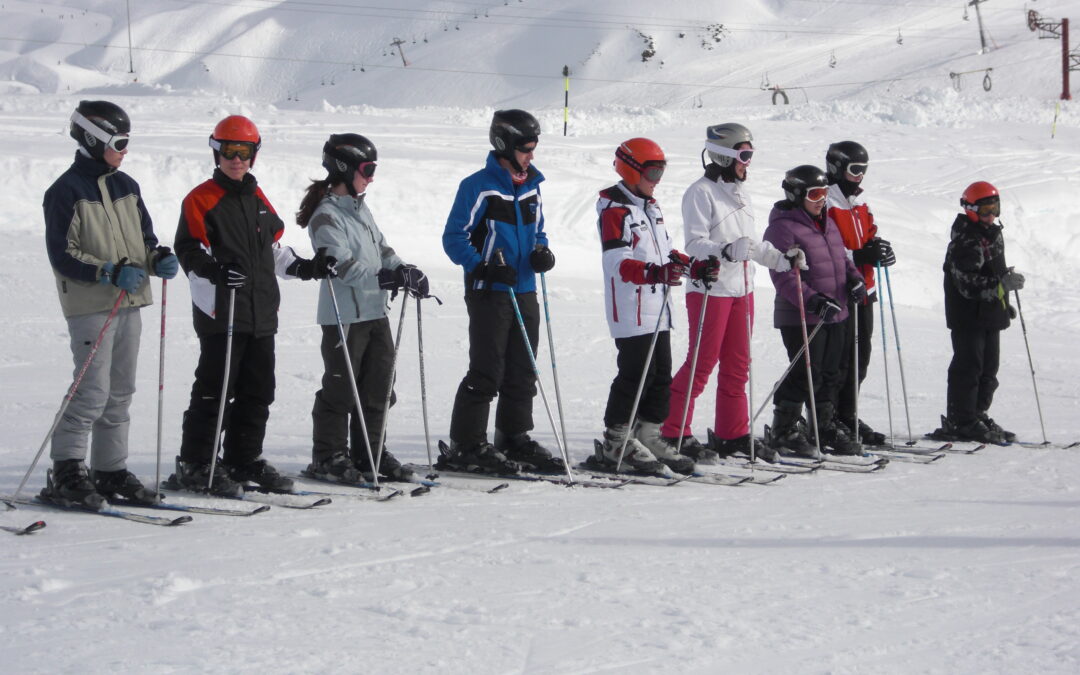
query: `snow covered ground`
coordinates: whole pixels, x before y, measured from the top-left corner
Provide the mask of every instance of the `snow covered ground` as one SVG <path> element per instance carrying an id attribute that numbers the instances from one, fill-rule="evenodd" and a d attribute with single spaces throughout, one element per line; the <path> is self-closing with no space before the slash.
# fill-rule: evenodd
<path id="1" fill-rule="evenodd" d="M 172 243 L 182 196 L 212 170 L 205 138 L 220 117 L 239 112 L 257 121 L 265 141 L 254 172 L 279 213 L 292 213 L 308 180 L 320 176 L 320 145 L 331 132 L 361 132 L 378 144 L 381 165 L 368 202 L 393 247 L 428 273 L 444 305 L 424 304 L 425 353 L 432 434 L 445 438 L 453 392 L 465 371 L 466 325 L 459 272 L 442 254 L 439 238 L 457 183 L 484 162 L 489 116 L 496 107 L 525 106 L 538 112 L 545 130 L 537 156 L 556 267 L 548 281 L 571 456 L 583 460 L 598 433 L 615 357 L 603 316 L 594 193 L 614 181 L 612 150 L 624 138 L 645 134 L 664 145 L 670 165 L 657 194 L 675 238 L 681 243 L 680 194 L 699 174 L 703 127 L 730 119 L 750 126 L 757 148 L 750 183 L 762 229 L 786 168 L 821 162 L 830 141 L 861 140 L 872 154 L 867 199 L 900 261 L 891 269 L 913 432 L 929 431 L 943 412 L 949 343 L 942 316 L 941 262 L 960 191 L 973 180 L 988 179 L 1001 189 L 1009 261 L 1028 276 L 1023 305 L 1050 440 L 1080 440 L 1080 296 L 1075 281 L 1080 241 L 1080 117 L 1074 104 L 1062 104 L 1053 139 L 1059 45 L 1028 33 L 1018 1 L 988 3 L 983 15 L 1000 49 L 979 56 L 975 22 L 960 22 L 960 9 L 915 3 L 742 2 L 723 19 L 733 30 L 713 51 L 700 49 L 694 29 L 674 28 L 715 13 L 714 3 L 607 2 L 542 4 L 402 2 L 361 30 L 332 25 L 329 5 L 253 2 L 228 6 L 158 0 L 133 3 L 134 44 L 178 52 L 136 51 L 140 82 L 130 82 L 126 51 L 73 46 L 71 42 L 126 44 L 121 2 L 85 1 L 62 5 L 7 0 L 0 56 L 0 172 L 4 178 L 0 387 L 0 494 L 14 492 L 70 384 L 72 365 L 42 237 L 41 194 L 72 160 L 66 118 L 80 98 L 110 98 L 130 112 L 136 130 L 124 169 L 139 181 L 162 241 Z M 996 448 L 923 466 L 895 462 L 879 474 L 791 476 L 773 486 L 576 489 L 516 483 L 498 495 L 447 489 L 382 504 L 341 498 L 317 511 L 274 510 L 248 519 L 202 516 L 175 530 L 26 507 L 0 515 L 3 526 L 45 518 L 49 527 L 31 537 L 0 537 L 0 650 L 4 672 L 157 672 L 702 673 L 1074 673 L 1080 671 L 1080 450 Z M 277 378 L 265 455 L 294 473 L 309 461 L 311 404 L 321 376 L 313 283 L 283 283 Z M 168 285 L 163 471 L 170 471 L 197 352 L 186 283 Z M 152 481 L 154 470 L 159 304 L 144 311 L 139 390 L 133 406 L 131 470 Z M 1003 334 L 1002 384 L 992 413 L 1026 440 L 1042 440 L 1019 324 Z M 402 459 L 426 463 L 412 307 L 408 310 L 389 446 Z M 787 363 L 771 318 L 772 290 L 765 272 L 758 272 L 754 394 L 759 404 Z M 583 74 L 567 137 L 560 136 L 562 81 L 461 73 L 555 73 L 567 61 Z M 861 410 L 877 429 L 889 428 L 879 340 Z M 414 71 L 391 70 L 397 56 L 377 56 L 383 37 L 417 34 L 425 24 L 430 42 L 406 47 Z M 793 94 L 791 107 L 771 106 L 758 85 L 764 69 L 774 81 L 834 85 Z M 893 427 L 907 436 L 894 336 L 888 329 Z M 613 12 L 656 36 L 659 64 L 639 62 L 640 40 Z M 981 70 L 955 92 L 947 73 L 994 67 L 992 92 L 979 88 Z M 183 50 L 295 57 L 288 63 L 181 54 Z M 688 345 L 680 292 L 673 341 L 678 362 Z M 712 393 L 699 399 L 696 433 L 711 425 Z M 1038 2 L 1040 13 L 1060 18 L 1073 2 Z M 306 233 L 290 225 L 284 242 L 309 252 Z M 364 75 L 341 64 L 333 73 L 316 59 L 366 62 Z M 537 438 L 555 444 L 537 399 Z M 705 87 L 641 86 L 650 81 L 702 83 Z M 44 481 L 44 461 L 29 483 L 35 492 Z M 549 349 L 540 358 L 550 393 Z"/>

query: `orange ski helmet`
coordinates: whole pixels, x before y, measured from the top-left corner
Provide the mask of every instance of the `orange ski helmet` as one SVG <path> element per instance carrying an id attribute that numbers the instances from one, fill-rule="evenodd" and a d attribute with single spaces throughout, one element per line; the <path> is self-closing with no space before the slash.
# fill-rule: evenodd
<path id="1" fill-rule="evenodd" d="M 997 206 L 995 216 L 1000 214 L 1000 196 L 998 191 L 991 183 L 984 181 L 978 181 L 969 185 L 962 194 L 960 201 L 962 207 L 970 220 L 978 222 L 980 206 Z"/>
<path id="2" fill-rule="evenodd" d="M 638 137 L 630 139 L 622 143 L 616 150 L 614 165 L 616 171 L 629 186 L 638 185 L 641 181 L 643 173 L 655 182 L 659 180 L 666 165 L 666 159 L 662 148 L 652 140 Z"/>
<path id="3" fill-rule="evenodd" d="M 261 146 L 261 137 L 255 124 L 249 119 L 240 115 L 231 115 L 219 121 L 209 139 L 209 144 L 213 151 L 215 166 L 220 164 L 220 156 L 221 144 L 227 142 L 244 143 L 252 145 L 251 165 L 254 165 L 255 157 Z"/>

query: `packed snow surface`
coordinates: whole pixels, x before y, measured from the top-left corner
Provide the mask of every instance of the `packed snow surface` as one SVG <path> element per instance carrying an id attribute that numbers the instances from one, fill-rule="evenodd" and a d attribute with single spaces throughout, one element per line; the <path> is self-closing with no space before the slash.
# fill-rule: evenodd
<path id="1" fill-rule="evenodd" d="M 146 1 L 131 4 L 135 74 L 129 73 L 124 3 L 74 0 L 63 4 L 6 0 L 0 12 L 0 172 L 4 176 L 0 278 L 4 348 L 0 363 L 0 495 L 15 492 L 73 377 L 68 340 L 44 246 L 40 197 L 74 155 L 66 119 L 80 98 L 106 98 L 122 105 L 134 121 L 133 141 L 123 169 L 139 181 L 160 239 L 172 244 L 182 196 L 211 173 L 207 134 L 227 113 L 250 116 L 265 139 L 253 173 L 288 225 L 283 242 L 309 254 L 308 234 L 289 222 L 308 180 L 322 176 L 320 148 L 328 133 L 361 132 L 377 144 L 381 162 L 367 202 L 397 253 L 427 272 L 444 304 L 423 303 L 424 352 L 432 439 L 446 438 L 453 394 L 466 369 L 467 335 L 460 272 L 441 251 L 440 235 L 459 180 L 483 165 L 492 110 L 526 106 L 545 129 L 536 156 L 556 268 L 547 276 L 556 355 L 571 458 L 584 460 L 599 433 L 616 354 L 604 321 L 594 206 L 597 191 L 614 182 L 613 150 L 620 141 L 643 134 L 662 143 L 670 163 L 656 196 L 681 247 L 680 195 L 698 175 L 705 125 L 736 120 L 752 128 L 757 149 L 749 182 L 761 231 L 785 169 L 822 160 L 829 142 L 859 139 L 872 155 L 865 196 L 899 260 L 890 277 L 899 333 L 879 322 L 860 412 L 873 427 L 906 437 L 938 426 L 951 347 L 942 314 L 941 265 L 959 194 L 971 181 L 988 179 L 1001 190 L 1008 261 L 1027 276 L 1023 307 L 1047 436 L 1060 444 L 1080 439 L 1080 296 L 1076 282 L 1080 241 L 1080 118 L 1073 102 L 1059 102 L 1060 44 L 1028 32 L 1022 3 L 1002 0 L 981 8 L 993 49 L 981 55 L 973 8 L 922 2 L 567 2 L 399 2 L 376 8 L 343 3 Z M 895 462 L 879 473 L 791 476 L 772 486 L 585 489 L 515 482 L 499 494 L 445 488 L 381 504 L 342 497 L 314 511 L 273 508 L 249 519 L 202 515 L 172 529 L 26 506 L 0 515 L 6 527 L 47 519 L 48 528 L 28 537 L 0 536 L 0 671 L 14 673 L 198 672 L 653 673 L 1077 673 L 1080 660 L 1080 449 L 1012 447 L 949 456 L 928 466 Z M 264 456 L 295 474 L 310 461 L 311 407 L 322 371 L 315 314 L 316 282 L 282 282 L 276 393 Z M 186 282 L 168 283 L 162 472 L 170 473 L 198 350 Z M 139 388 L 132 409 L 130 468 L 146 481 L 154 480 L 161 283 L 154 279 L 155 305 L 144 310 Z M 414 307 L 408 306 L 387 445 L 400 459 L 425 463 Z M 1027 441 L 1042 441 L 1024 335 L 1018 322 L 1002 335 L 1001 385 L 991 414 Z M 771 314 L 773 292 L 765 271 L 758 271 L 752 395 L 759 406 L 787 363 Z M 682 291 L 675 291 L 674 359 L 680 363 L 688 346 Z M 696 435 L 712 424 L 713 384 L 697 404 Z M 572 70 L 568 135 L 562 136 L 563 64 Z M 1076 3 L 1039 1 L 1030 5 L 1050 19 L 1065 16 Z M 554 449 L 555 440 L 538 397 L 535 436 Z M 538 361 L 552 402 L 551 352 L 544 338 Z M 786 88 L 792 104 L 773 106 L 766 81 Z M 27 485 L 35 493 L 44 483 L 45 456 Z M 643 36 L 652 37 L 656 55 L 642 62 Z M 388 44 L 403 39 L 408 69 Z M 889 397 L 886 392 L 883 350 L 889 354 Z M 401 298 L 388 311 L 396 329 Z"/>

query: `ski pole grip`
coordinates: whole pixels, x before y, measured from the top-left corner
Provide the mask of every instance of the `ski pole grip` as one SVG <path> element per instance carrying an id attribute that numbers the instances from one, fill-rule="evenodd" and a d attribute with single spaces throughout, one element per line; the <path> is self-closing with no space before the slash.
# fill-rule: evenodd
<path id="1" fill-rule="evenodd" d="M 506 265 L 505 257 L 501 248 L 496 248 L 493 253 L 493 258 L 498 266 L 502 266 Z"/>

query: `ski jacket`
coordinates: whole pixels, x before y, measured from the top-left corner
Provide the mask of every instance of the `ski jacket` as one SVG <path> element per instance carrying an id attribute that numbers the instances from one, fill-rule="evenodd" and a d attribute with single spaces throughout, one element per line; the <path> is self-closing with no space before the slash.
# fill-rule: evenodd
<path id="1" fill-rule="evenodd" d="M 234 181 L 216 168 L 213 177 L 192 190 L 183 200 L 174 249 L 189 280 L 196 334 L 200 337 L 227 332 L 230 288 L 215 285 L 212 280 L 217 263 L 237 262 L 247 274 L 247 285 L 235 291 L 234 332 L 263 337 L 277 332 L 280 294 L 275 274 L 284 278 L 293 278 L 284 272 L 298 258 L 292 248 L 277 245 L 285 226 L 250 173 L 240 181 Z"/>
<path id="2" fill-rule="evenodd" d="M 971 221 L 966 214 L 960 213 L 954 221 L 943 267 L 944 275 L 945 311 L 947 327 L 951 330 L 996 329 L 1001 330 L 1009 327 L 1012 313 L 1008 292 L 1002 288 L 1001 279 L 1008 271 L 1005 256 L 1002 226 L 997 223 L 987 227 L 978 222 Z"/>
<path id="3" fill-rule="evenodd" d="M 697 260 L 715 256 L 721 261 L 718 280 L 710 286 L 709 295 L 713 297 L 741 297 L 745 295 L 743 267 L 742 263 L 725 261 L 721 253 L 725 245 L 741 237 L 748 237 L 755 240 L 752 261 L 748 262 L 749 291 L 753 293 L 753 282 L 756 269 L 755 262 L 770 266 L 781 254 L 771 243 L 758 241 L 751 197 L 743 182 L 725 182 L 720 178 L 719 171 L 707 170 L 706 174 L 690 185 L 683 196 L 682 207 L 686 253 Z M 704 293 L 704 285 L 688 284 L 686 293 Z"/>
<path id="4" fill-rule="evenodd" d="M 798 306 L 800 294 L 804 303 L 818 292 L 837 301 L 843 310 L 828 323 L 840 323 L 848 317 L 847 289 L 849 282 L 862 281 L 862 276 L 848 256 L 839 231 L 826 220 L 815 220 L 802 207 L 795 207 L 785 200 L 774 205 L 764 237 L 778 249 L 785 251 L 794 246 L 800 247 L 804 252 L 809 270 L 801 272 L 802 287 L 797 284 L 795 270 L 782 273 L 771 271 L 770 275 L 776 290 L 774 305 L 774 328 L 800 326 L 800 316 Z M 807 312 L 806 317 L 808 325 L 815 325 L 820 321 L 817 315 Z"/>
<path id="5" fill-rule="evenodd" d="M 525 182 L 521 185 L 514 185 L 510 173 L 498 163 L 495 153 L 490 151 L 485 168 L 464 179 L 460 184 L 443 233 L 443 248 L 451 260 L 465 269 L 465 288 L 481 290 L 489 287 L 486 282 L 474 278 L 472 273 L 480 263 L 490 261 L 496 249 L 502 249 L 506 263 L 517 271 L 516 293 L 536 292 L 535 274 L 528 259 L 537 244 L 547 246 L 539 184 L 544 180 L 543 175 L 530 164 Z M 491 285 L 491 290 L 506 292 L 507 285 L 496 283 Z"/>
<path id="6" fill-rule="evenodd" d="M 672 247 L 659 206 L 655 200 L 636 196 L 621 182 L 600 192 L 597 204 L 599 234 L 602 246 L 602 260 L 605 290 L 605 307 L 610 333 L 614 339 L 653 333 L 664 305 L 664 295 L 661 288 L 645 285 L 644 275 L 646 263 L 661 265 L 667 263 Z M 669 330 L 672 326 L 670 303 L 660 330 Z"/>
<path id="7" fill-rule="evenodd" d="M 317 206 L 308 222 L 308 231 L 314 250 L 327 247 L 327 255 L 336 258 L 338 276 L 332 280 L 342 322 L 346 324 L 378 319 L 386 316 L 388 292 L 379 288 L 378 271 L 384 268 L 393 270 L 404 263 L 386 242 L 365 201 L 365 193 L 358 196 L 328 194 Z M 320 287 L 317 321 L 320 325 L 336 325 L 337 320 L 328 289 L 324 282 Z"/>
<path id="8" fill-rule="evenodd" d="M 861 198 L 862 189 L 858 188 L 850 197 L 845 195 L 838 184 L 829 185 L 826 206 L 827 217 L 840 233 L 845 247 L 849 251 L 860 250 L 877 235 L 878 230 L 868 206 Z M 867 292 L 867 302 L 876 302 L 877 292 L 874 265 L 856 265 L 863 276 Z M 855 258 L 849 252 L 849 257 Z"/>
<path id="9" fill-rule="evenodd" d="M 108 262 L 117 263 L 123 258 L 151 274 L 158 257 L 156 249 L 158 242 L 138 185 L 130 176 L 90 157 L 77 152 L 74 163 L 45 191 L 43 202 L 46 249 L 53 271 L 64 317 L 69 317 L 111 310 L 121 290 L 113 285 L 99 283 L 103 265 Z M 135 308 L 153 304 L 149 281 L 145 281 L 134 293 L 126 294 L 121 307 Z"/>

